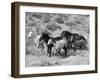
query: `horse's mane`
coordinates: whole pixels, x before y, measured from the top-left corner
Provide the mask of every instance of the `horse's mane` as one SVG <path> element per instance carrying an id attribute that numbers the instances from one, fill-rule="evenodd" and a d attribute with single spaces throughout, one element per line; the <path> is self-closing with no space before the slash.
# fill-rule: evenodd
<path id="1" fill-rule="evenodd" d="M 69 31 L 62 31 L 61 36 L 66 35 L 71 35 L 73 34 Z"/>
<path id="2" fill-rule="evenodd" d="M 42 35 L 48 38 L 50 38 L 49 34 L 45 32 L 43 32 Z"/>
<path id="3" fill-rule="evenodd" d="M 51 36 L 52 40 L 57 41 L 61 40 L 63 37 L 61 36 L 57 36 L 59 37 L 52 37 Z"/>

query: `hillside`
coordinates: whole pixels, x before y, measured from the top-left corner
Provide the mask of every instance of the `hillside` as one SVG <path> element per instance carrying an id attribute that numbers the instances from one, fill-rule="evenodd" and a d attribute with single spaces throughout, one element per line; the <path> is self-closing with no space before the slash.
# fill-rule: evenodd
<path id="1" fill-rule="evenodd" d="M 90 20 L 89 15 L 85 15 L 69 14 L 62 14 L 46 13 L 38 13 L 26 12 L 25 17 L 26 22 L 25 27 L 26 25 L 25 29 L 26 28 L 25 30 L 26 34 L 25 33 L 26 41 L 26 56 L 25 63 L 26 67 L 35 66 L 50 66 L 54 65 L 52 66 L 59 65 L 80 65 L 89 64 L 89 51 L 83 50 L 84 51 L 80 50 L 77 50 L 75 53 L 73 50 L 69 50 L 68 55 L 70 56 L 65 58 L 64 58 L 60 56 L 55 56 L 55 55 L 49 58 L 48 55 L 47 57 L 45 51 L 41 52 L 42 51 L 38 49 L 33 45 L 35 44 L 34 41 L 35 37 L 43 32 L 49 32 L 51 36 L 56 37 L 56 36 L 60 36 L 61 32 L 64 30 L 71 31 L 69 32 L 81 34 L 83 36 L 87 39 L 88 43 L 88 44 L 89 45 L 89 29 L 90 27 L 89 22 Z M 32 36 L 31 37 L 33 38 L 29 39 L 29 33 L 32 32 Z M 90 48 L 88 47 L 90 46 L 87 47 Z"/>

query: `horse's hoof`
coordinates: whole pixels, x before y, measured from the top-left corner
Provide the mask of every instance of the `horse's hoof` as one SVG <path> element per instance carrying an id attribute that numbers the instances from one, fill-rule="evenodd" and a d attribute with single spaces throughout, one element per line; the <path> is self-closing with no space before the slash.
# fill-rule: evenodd
<path id="1" fill-rule="evenodd" d="M 48 56 L 51 57 L 51 55 Z"/>

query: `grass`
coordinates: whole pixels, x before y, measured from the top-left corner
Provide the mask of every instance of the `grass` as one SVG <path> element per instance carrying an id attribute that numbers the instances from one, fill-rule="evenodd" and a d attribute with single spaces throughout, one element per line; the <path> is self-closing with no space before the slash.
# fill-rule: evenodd
<path id="1" fill-rule="evenodd" d="M 24 15 L 26 15 L 26 25 L 25 29 L 26 33 L 26 49 L 25 66 L 27 67 L 44 66 L 48 66 L 65 65 L 88 65 L 89 63 L 89 50 L 77 50 L 76 52 L 72 50 L 69 50 L 68 53 L 68 57 L 65 57 L 65 58 L 61 56 L 53 55 L 52 57 L 48 57 L 46 54 L 46 51 L 41 51 L 41 49 L 37 49 L 35 46 L 35 41 L 34 43 L 35 36 L 39 35 L 40 34 L 45 31 L 46 31 L 52 35 L 53 37 L 60 36 L 61 32 L 64 30 L 71 31 L 73 33 L 77 33 L 83 36 L 87 39 L 88 45 L 89 48 L 89 27 L 90 29 L 89 20 L 90 22 L 89 17 L 88 15 L 83 15 L 67 14 L 52 14 L 46 13 L 48 14 L 44 13 L 34 13 L 28 12 Z M 28 36 L 29 32 L 33 32 L 32 37 L 31 39 L 28 39 Z"/>

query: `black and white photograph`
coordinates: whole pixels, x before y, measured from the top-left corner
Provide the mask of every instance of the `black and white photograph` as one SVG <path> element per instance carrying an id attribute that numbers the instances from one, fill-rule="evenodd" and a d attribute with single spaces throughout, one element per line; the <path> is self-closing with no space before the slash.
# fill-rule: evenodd
<path id="1" fill-rule="evenodd" d="M 26 50 L 25 57 L 25 66 L 28 67 L 46 66 L 50 66 L 73 65 L 87 65 L 91 64 L 89 62 L 90 55 L 89 51 L 89 47 L 90 35 L 89 37 L 90 31 L 90 16 L 88 15 L 75 14 L 71 14 L 47 13 L 28 12 L 27 12 L 25 14 L 25 46 Z"/>
<path id="2" fill-rule="evenodd" d="M 13 18 L 12 19 L 12 33 L 13 31 L 12 38 L 12 72 L 14 77 L 30 77 L 47 76 L 76 74 L 93 73 L 97 73 L 97 7 L 89 6 L 68 5 L 66 5 L 48 4 L 30 3 L 23 3 L 25 2 L 19 3 L 19 2 L 13 4 L 12 9 Z"/>

